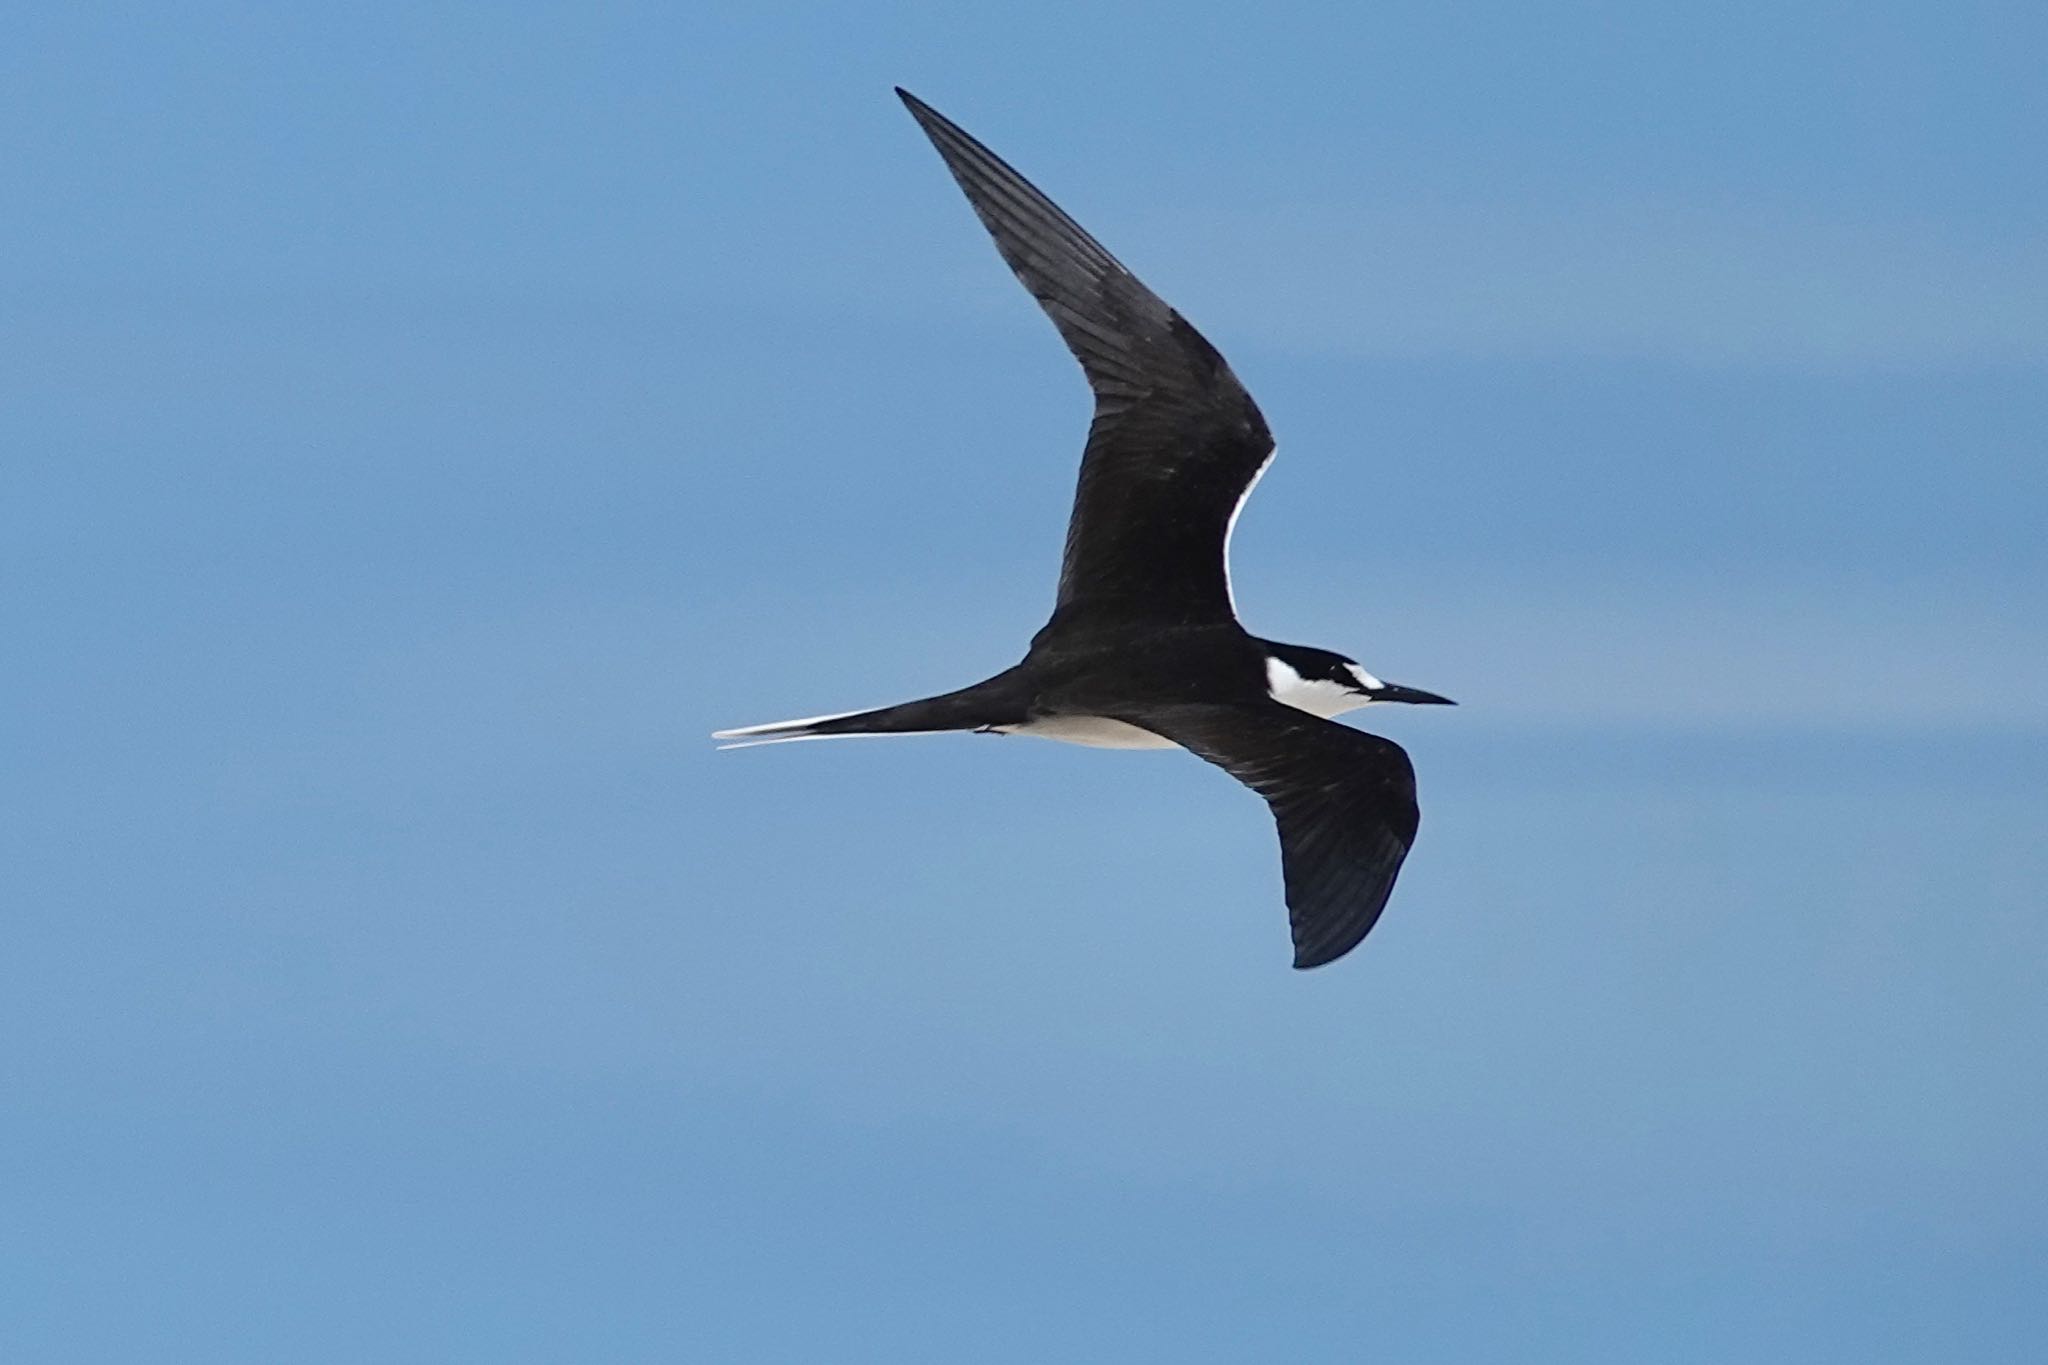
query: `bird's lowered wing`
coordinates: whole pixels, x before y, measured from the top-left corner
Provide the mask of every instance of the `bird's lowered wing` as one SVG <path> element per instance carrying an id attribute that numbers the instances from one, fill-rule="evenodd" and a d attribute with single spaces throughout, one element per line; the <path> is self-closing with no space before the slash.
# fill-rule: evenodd
<path id="1" fill-rule="evenodd" d="M 1058 598 L 1061 607 L 1081 602 L 1121 615 L 1183 624 L 1234 618 L 1226 558 L 1229 532 L 1240 504 L 1272 453 L 1273 441 L 1256 405 L 1213 346 L 1053 203 L 987 148 L 912 95 L 897 91 L 935 145 L 1010 267 L 1043 307 L 1080 363 L 1096 398 L 1065 548 Z"/>
<path id="2" fill-rule="evenodd" d="M 1392 741 L 1322 719 L 1278 702 L 1234 704 L 1173 704 L 1119 709 L 1116 717 L 1159 734 L 1220 767 L 1265 798 L 1278 825 L 1296 968 L 1315 967 L 1342 957 L 1363 939 L 1381 915 L 1419 824 L 1413 770 L 1405 750 Z"/>

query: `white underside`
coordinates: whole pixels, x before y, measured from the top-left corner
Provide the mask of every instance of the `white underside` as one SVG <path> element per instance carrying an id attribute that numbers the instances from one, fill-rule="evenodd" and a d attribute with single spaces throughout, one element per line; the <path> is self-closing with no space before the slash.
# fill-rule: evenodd
<path id="1" fill-rule="evenodd" d="M 1094 747 L 1122 749 L 1151 749 L 1179 747 L 1168 739 L 1137 726 L 1104 717 L 1066 716 L 1038 719 L 1019 726 L 995 727 L 1000 733 L 1025 735 Z M 1305 679 L 1279 659 L 1268 660 L 1268 685 L 1274 699 L 1326 720 L 1366 705 L 1369 701 L 1353 690 L 1333 681 Z"/>
<path id="2" fill-rule="evenodd" d="M 1032 720 L 1020 725 L 991 727 L 995 733 L 1023 735 L 1093 747 L 1117 749 L 1162 749 L 1179 747 L 1172 741 L 1140 727 L 1106 717 L 1062 716 Z M 1268 687 L 1274 699 L 1326 720 L 1367 704 L 1367 699 L 1335 682 L 1305 679 L 1280 659 L 1267 660 Z M 720 748 L 739 748 L 809 739 L 865 737 L 858 734 L 819 735 L 803 733 L 806 726 L 855 714 L 851 712 L 716 732 L 712 738 L 731 741 Z M 1230 582 L 1229 551 L 1237 522 L 1252 492 L 1272 462 L 1275 451 L 1268 454 L 1242 490 L 1228 518 L 1222 543 L 1226 594 L 1235 613 L 1234 591 Z M 1377 686 L 1379 681 L 1353 666 L 1353 670 L 1368 685 Z"/>
<path id="3" fill-rule="evenodd" d="M 1101 748 L 1128 749 L 1153 749 L 1178 747 L 1170 740 L 1137 726 L 1109 718 L 1078 716 L 1046 717 L 1017 726 L 994 727 L 999 733 L 1023 735 Z"/>
<path id="4" fill-rule="evenodd" d="M 991 727 L 994 732 L 1035 737 L 1092 747 L 1118 749 L 1158 749 L 1179 747 L 1172 741 L 1128 722 L 1096 716 L 1058 716 L 1035 719 L 1020 725 Z M 1283 661 L 1270 657 L 1267 662 L 1268 688 L 1274 700 L 1327 720 L 1370 703 L 1360 693 L 1329 680 L 1305 679 Z M 901 732 L 818 735 L 804 733 L 804 727 L 861 713 L 848 712 L 715 732 L 712 738 L 730 741 L 720 748 L 739 748 L 812 739 L 887 737 L 899 734 L 944 732 Z M 1352 666 L 1365 684 L 1378 687 L 1378 680 Z"/>

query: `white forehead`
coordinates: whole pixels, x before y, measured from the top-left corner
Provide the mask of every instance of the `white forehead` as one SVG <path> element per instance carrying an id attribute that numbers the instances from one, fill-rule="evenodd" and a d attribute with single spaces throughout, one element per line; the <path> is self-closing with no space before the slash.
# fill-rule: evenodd
<path id="1" fill-rule="evenodd" d="M 1362 687 L 1372 690 L 1378 690 L 1385 686 L 1381 679 L 1371 674 L 1355 663 L 1347 662 L 1345 666 L 1358 680 Z"/>

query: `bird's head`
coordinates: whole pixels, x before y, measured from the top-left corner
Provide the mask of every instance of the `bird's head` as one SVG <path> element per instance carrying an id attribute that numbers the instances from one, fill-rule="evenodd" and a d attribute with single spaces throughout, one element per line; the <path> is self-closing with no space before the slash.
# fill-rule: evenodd
<path id="1" fill-rule="evenodd" d="M 1275 699 L 1326 719 L 1377 702 L 1452 705 L 1451 699 L 1423 690 L 1383 681 L 1347 657 L 1327 650 L 1262 641 L 1266 654 L 1267 686 Z"/>

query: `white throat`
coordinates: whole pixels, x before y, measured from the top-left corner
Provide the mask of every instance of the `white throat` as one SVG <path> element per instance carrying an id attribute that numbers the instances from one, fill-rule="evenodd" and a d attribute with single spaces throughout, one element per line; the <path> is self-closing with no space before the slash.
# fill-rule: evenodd
<path id="1" fill-rule="evenodd" d="M 1370 700 L 1353 689 L 1335 681 L 1305 678 L 1282 659 L 1268 656 L 1266 666 L 1269 691 L 1275 700 L 1325 719 L 1368 705 Z M 1348 665 L 1364 687 L 1379 687 L 1381 682 L 1355 665 Z"/>

